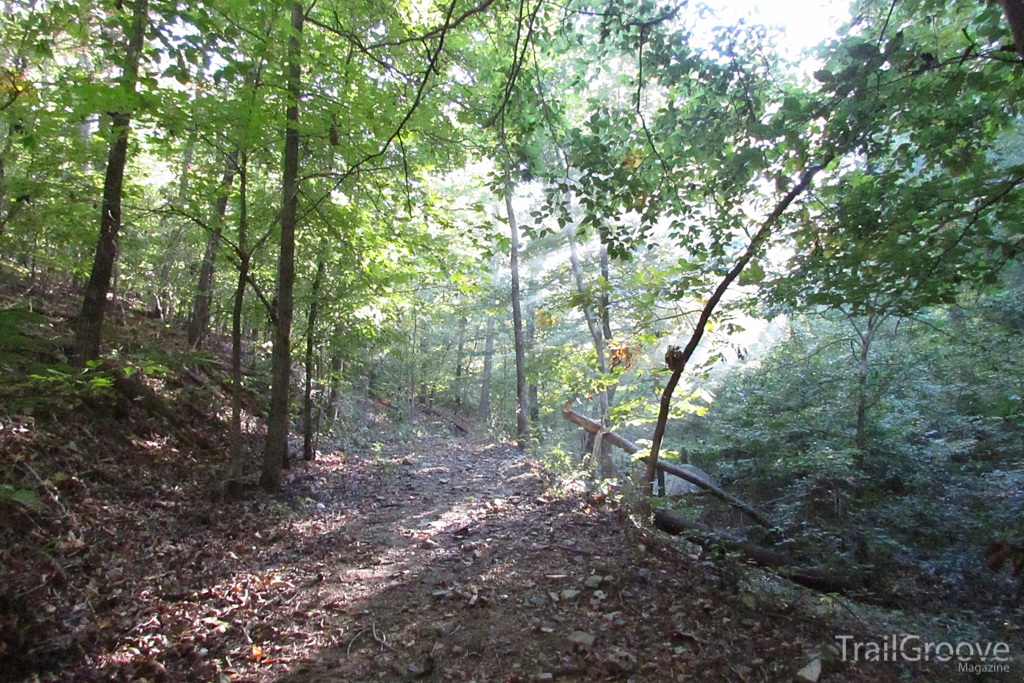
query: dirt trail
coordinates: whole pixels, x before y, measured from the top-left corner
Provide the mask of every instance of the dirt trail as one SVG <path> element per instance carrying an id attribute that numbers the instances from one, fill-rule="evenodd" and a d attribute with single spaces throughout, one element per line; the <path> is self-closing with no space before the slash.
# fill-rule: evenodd
<path id="1" fill-rule="evenodd" d="M 194 479 L 196 464 L 163 441 L 135 440 L 116 457 L 87 473 L 63 494 L 69 513 L 59 521 L 68 528 L 58 546 L 62 589 L 27 573 L 5 622 L 21 642 L 17 669 L 0 670 L 0 680 L 81 681 L 235 681 L 295 683 L 338 681 L 522 683 L 528 681 L 786 681 L 819 655 L 826 659 L 824 681 L 877 681 L 958 679 L 954 669 L 911 668 L 891 662 L 855 665 L 827 661 L 836 630 L 826 618 L 808 617 L 822 596 L 788 587 L 773 600 L 772 589 L 783 582 L 761 578 L 755 592 L 733 561 L 692 556 L 634 525 L 625 513 L 577 494 L 556 493 L 541 467 L 509 446 L 462 438 L 422 438 L 382 443 L 360 454 L 333 453 L 291 471 L 282 497 L 257 496 L 234 503 L 205 499 L 220 461 L 206 462 L 211 483 Z"/>
<path id="2" fill-rule="evenodd" d="M 738 589 L 738 574 L 729 575 L 643 536 L 615 510 L 593 508 L 581 495 L 552 499 L 540 468 L 509 446 L 459 440 L 429 439 L 394 444 L 374 461 L 347 464 L 337 457 L 324 458 L 290 485 L 318 502 L 319 514 L 303 524 L 316 529 L 301 552 L 302 569 L 288 577 L 277 611 L 286 611 L 294 626 L 261 644 L 264 663 L 247 662 L 241 680 L 314 681 L 491 681 L 572 680 L 673 681 L 678 680 L 787 681 L 822 650 L 821 624 L 804 624 L 787 614 L 775 614 Z M 899 669 L 891 665 L 844 672 L 842 680 L 894 680 Z"/>

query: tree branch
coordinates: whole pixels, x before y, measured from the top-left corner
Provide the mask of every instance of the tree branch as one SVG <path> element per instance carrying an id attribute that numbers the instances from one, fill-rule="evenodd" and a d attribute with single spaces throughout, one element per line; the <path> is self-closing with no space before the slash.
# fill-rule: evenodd
<path id="1" fill-rule="evenodd" d="M 777 203 L 740 258 L 723 278 L 705 305 L 685 349 L 681 351 L 678 347 L 669 347 L 666 356 L 666 362 L 672 372 L 661 398 L 659 413 L 650 454 L 647 460 L 644 488 L 645 495 L 649 497 L 652 493 L 652 485 L 656 472 L 660 447 L 665 433 L 672 396 L 686 366 L 696 349 L 704 334 L 707 324 L 725 293 L 769 238 L 776 224 L 787 209 L 810 185 L 815 175 L 831 162 L 835 155 L 829 155 L 822 162 L 809 168 L 798 183 Z"/>
<path id="2" fill-rule="evenodd" d="M 413 101 L 405 114 L 387 140 L 383 143 L 378 151 L 368 155 L 348 168 L 338 179 L 330 190 L 314 203 L 313 211 L 337 190 L 366 164 L 385 155 L 396 139 L 400 136 L 422 101 L 432 73 L 436 70 L 438 61 L 443 50 L 447 32 L 451 27 L 458 26 L 459 22 L 452 23 L 450 20 L 458 0 L 454 0 L 448 9 L 447 20 L 440 33 L 436 49 L 432 53 L 428 48 L 428 64 Z M 486 0 L 481 7 L 485 8 L 495 0 Z M 438 35 L 436 31 L 430 35 Z M 467 12 L 463 17 L 469 16 Z M 308 211 L 303 215 L 309 215 Z"/>

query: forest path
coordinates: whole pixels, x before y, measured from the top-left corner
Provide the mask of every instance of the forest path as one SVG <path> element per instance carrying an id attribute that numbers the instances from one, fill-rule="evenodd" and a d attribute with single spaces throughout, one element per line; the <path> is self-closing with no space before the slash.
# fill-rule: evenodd
<path id="1" fill-rule="evenodd" d="M 698 638 L 673 621 L 659 625 L 649 612 L 660 612 L 654 574 L 668 574 L 656 559 L 632 556 L 641 549 L 628 548 L 621 517 L 612 511 L 597 511 L 579 498 L 553 499 L 544 493 L 548 486 L 539 466 L 508 445 L 438 438 L 388 444 L 387 452 L 340 476 L 330 458 L 321 459 L 304 479 L 326 508 L 341 505 L 343 515 L 332 534 L 321 536 L 328 576 L 300 599 L 307 605 L 328 606 L 334 614 L 316 638 L 318 650 L 280 679 L 291 681 L 404 681 L 433 676 L 439 680 L 482 681 L 550 680 L 561 676 L 589 680 L 632 678 L 666 681 L 686 671 L 686 652 L 693 656 Z M 664 662 L 656 655 L 637 661 L 642 631 L 655 632 L 658 642 L 680 638 L 678 654 L 668 642 Z"/>
<path id="2" fill-rule="evenodd" d="M 540 465 L 511 446 L 465 437 L 427 437 L 385 441 L 359 454 L 329 453 L 289 470 L 281 497 L 256 494 L 237 503 L 202 498 L 203 482 L 169 486 L 173 472 L 191 473 L 195 465 L 161 443 L 124 444 L 103 472 L 112 483 L 80 492 L 64 567 L 69 586 L 47 600 L 55 631 L 50 645 L 29 653 L 39 667 L 47 653 L 72 660 L 38 680 L 97 681 L 234 681 L 296 683 L 336 681 L 523 683 L 530 681 L 787 681 L 836 641 L 827 619 L 807 617 L 821 597 L 806 591 L 771 597 L 773 583 L 745 574 L 734 562 L 693 557 L 636 526 L 626 513 L 578 493 L 557 493 Z M 833 663 L 822 680 L 897 681 L 902 668 L 889 662 L 853 666 Z M 25 604 L 25 620 L 40 611 Z M 208 463 L 214 483 L 218 460 Z M 747 581 L 760 581 L 755 595 Z M 36 580 L 25 574 L 26 591 Z"/>
<path id="3" fill-rule="evenodd" d="M 225 449 L 218 446 L 223 425 L 184 408 L 201 443 L 161 433 L 166 409 L 151 415 L 141 403 L 124 396 L 123 405 L 100 405 L 41 428 L 25 426 L 0 432 L 0 452 L 12 462 L 29 462 L 48 503 L 47 516 L 12 515 L 0 540 L 0 681 L 292 682 L 333 681 L 585 681 L 762 680 L 781 671 L 787 681 L 818 645 L 783 616 L 775 633 L 740 597 L 735 569 L 724 574 L 651 539 L 618 510 L 588 501 L 581 484 L 574 494 L 555 493 L 542 466 L 507 444 L 447 433 L 452 425 L 404 424 L 405 429 L 446 434 L 397 439 L 382 425 L 368 436 L 379 441 L 347 454 L 329 446 L 313 463 L 295 462 L 277 497 L 253 490 L 241 500 L 223 500 Z M 248 435 L 251 475 L 262 444 L 258 434 Z"/>
<path id="4" fill-rule="evenodd" d="M 319 500 L 320 515 L 306 523 L 320 529 L 301 553 L 306 577 L 295 576 L 280 608 L 296 623 L 261 648 L 263 665 L 250 670 L 257 679 L 296 682 L 329 681 L 579 681 L 788 680 L 821 651 L 821 635 L 783 614 L 768 615 L 738 589 L 738 574 L 728 575 L 644 537 L 619 511 L 590 505 L 584 496 L 552 497 L 541 467 L 510 446 L 465 439 L 430 438 L 387 444 L 376 457 L 347 463 L 339 456 L 322 457 L 307 474 L 298 474 L 289 487 Z M 896 669 L 863 671 L 866 680 L 886 680 Z M 854 671 L 843 680 L 860 680 Z"/>

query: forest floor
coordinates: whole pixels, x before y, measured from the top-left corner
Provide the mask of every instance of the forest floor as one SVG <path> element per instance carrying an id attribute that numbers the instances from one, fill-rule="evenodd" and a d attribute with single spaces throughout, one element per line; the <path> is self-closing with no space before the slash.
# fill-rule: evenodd
<path id="1" fill-rule="evenodd" d="M 822 682 L 1023 680 L 1019 623 L 984 629 L 949 615 L 890 611 L 803 589 L 774 576 L 651 531 L 617 495 L 597 494 L 579 477 L 558 477 L 513 447 L 480 435 L 455 436 L 450 420 L 424 416 L 396 431 L 378 402 L 362 399 L 363 444 L 350 450 L 326 444 L 315 461 L 292 466 L 279 497 L 251 491 L 240 501 L 225 501 L 219 491 L 227 457 L 223 417 L 224 377 L 207 365 L 179 372 L 121 374 L 98 367 L 81 377 L 29 369 L 32 363 L 50 363 L 55 341 L 68 335 L 57 323 L 17 339 L 37 360 L 6 365 L 0 395 L 0 681 L 249 681 L 255 683 L 333 681 L 524 683 L 528 681 L 741 681 L 793 681 L 798 672 L 820 662 Z M 954 662 L 843 661 L 838 636 L 878 645 L 897 634 L 916 634 L 924 642 L 1012 640 L 1010 674 L 986 678 L 960 672 Z M 38 302 L 50 320 L 69 320 L 71 296 Z M 255 455 L 262 444 L 254 431 L 247 446 Z M 165 348 L 174 341 L 154 328 Z M 123 330 L 137 334 L 145 320 Z"/>
<path id="2" fill-rule="evenodd" d="M 791 681 L 799 670 L 819 659 L 825 681 L 968 680 L 952 663 L 841 662 L 836 649 L 841 633 L 879 642 L 889 631 L 873 631 L 852 606 L 738 566 L 732 560 L 707 558 L 645 530 L 613 498 L 600 501 L 578 481 L 560 486 L 535 462 L 508 445 L 474 437 L 431 436 L 425 423 L 418 438 L 379 441 L 359 455 L 334 451 L 290 470 L 282 497 L 254 494 L 240 502 L 217 501 L 207 480 L 193 474 L 211 466 L 175 449 L 170 438 L 143 438 L 100 426 L 68 443 L 69 434 L 46 433 L 9 421 L 0 433 L 2 452 L 41 465 L 41 452 L 60 459 L 61 475 L 42 475 L 45 489 L 64 511 L 58 520 L 23 527 L 22 541 L 5 534 L 0 653 L 1 677 L 12 680 L 259 681 L 637 681 Z M 58 533 L 57 543 L 35 553 L 29 547 L 48 533 Z"/>

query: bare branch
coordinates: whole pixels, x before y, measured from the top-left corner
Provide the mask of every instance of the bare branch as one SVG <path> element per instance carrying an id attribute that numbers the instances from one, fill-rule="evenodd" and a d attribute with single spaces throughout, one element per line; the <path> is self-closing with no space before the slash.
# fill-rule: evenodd
<path id="1" fill-rule="evenodd" d="M 829 155 L 819 163 L 807 169 L 800 181 L 780 199 L 773 210 L 764 221 L 747 248 L 718 285 L 702 310 L 687 346 L 683 350 L 671 346 L 666 354 L 666 363 L 673 372 L 662 394 L 659 413 L 650 454 L 648 458 L 644 486 L 645 495 L 650 496 L 661 444 L 665 433 L 672 396 L 686 366 L 704 335 L 708 322 L 725 293 L 767 241 L 782 215 L 796 199 L 808 189 L 815 176 L 830 163 L 835 155 Z"/>

